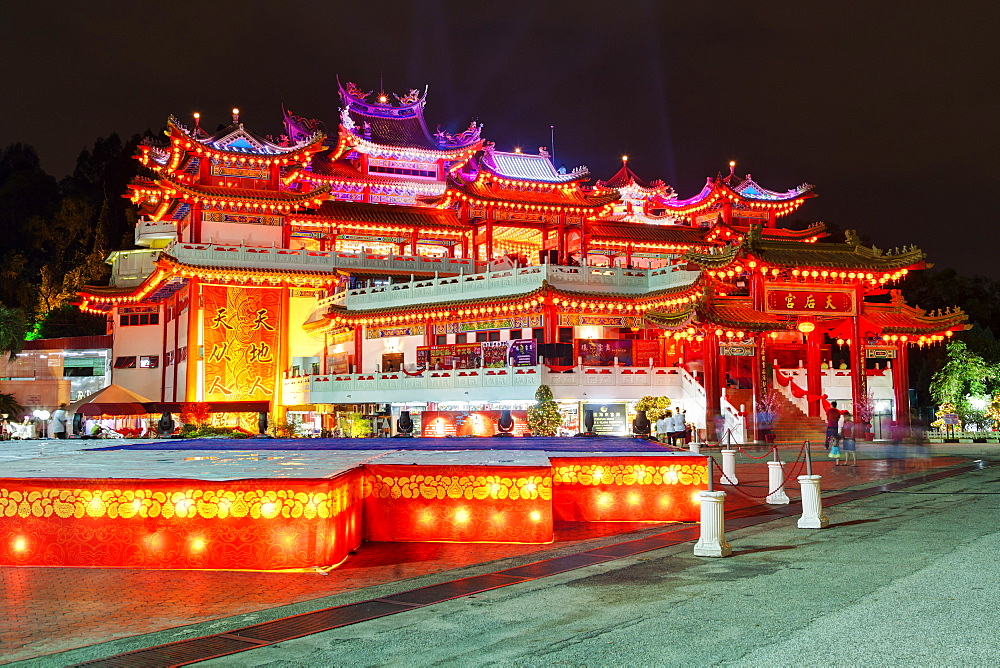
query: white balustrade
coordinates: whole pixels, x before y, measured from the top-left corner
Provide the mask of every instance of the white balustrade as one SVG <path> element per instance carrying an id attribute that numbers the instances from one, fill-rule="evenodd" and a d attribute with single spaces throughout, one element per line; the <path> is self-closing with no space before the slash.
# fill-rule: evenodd
<path id="1" fill-rule="evenodd" d="M 667 396 L 683 404 L 688 412 L 689 420 L 696 424 L 703 419 L 704 401 L 683 392 L 685 380 L 681 369 L 665 367 L 577 367 L 570 373 L 551 372 L 543 365 L 524 367 L 425 370 L 416 376 L 401 372 L 376 372 L 356 374 L 323 374 L 289 378 L 284 381 L 284 404 L 328 403 L 359 403 L 383 401 L 377 397 L 389 392 L 395 401 L 434 401 L 515 399 L 531 401 L 539 384 L 548 384 L 557 398 L 586 399 L 587 394 L 596 399 L 636 400 L 645 395 Z"/>

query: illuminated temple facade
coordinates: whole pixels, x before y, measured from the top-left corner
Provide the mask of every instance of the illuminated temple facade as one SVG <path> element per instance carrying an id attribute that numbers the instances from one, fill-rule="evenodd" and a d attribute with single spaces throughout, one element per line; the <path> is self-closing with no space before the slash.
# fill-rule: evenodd
<path id="1" fill-rule="evenodd" d="M 930 314 L 905 303 L 893 286 L 910 271 L 924 268 L 924 253 L 914 247 L 888 252 L 863 246 L 854 233 L 833 241 L 820 223 L 799 231 L 783 228 L 780 221 L 816 194 L 810 184 L 777 193 L 734 171 L 708 179 L 702 191 L 683 199 L 662 181 L 644 182 L 624 164 L 610 179 L 594 181 L 587 168 L 557 169 L 544 147 L 537 154 L 498 151 L 475 122 L 458 134 L 429 130 L 424 114 L 426 92 L 376 96 L 349 84 L 339 87 L 342 106 L 335 126 L 284 112 L 285 135 L 267 138 L 244 128 L 235 109 L 231 123 L 215 133 L 169 118 L 164 140 L 141 144 L 137 157 L 145 169 L 126 194 L 140 209 L 134 249 L 112 253 L 113 284 L 89 287 L 80 294 L 84 311 L 107 314 L 114 336 L 114 382 L 156 401 L 267 401 L 278 418 L 290 412 L 315 431 L 342 428 L 345 414 L 360 413 L 391 429 L 400 410 L 409 410 L 424 435 L 491 434 L 498 411 L 510 408 L 519 424 L 539 385 L 549 385 L 564 414 L 566 431 L 576 433 L 585 410 L 595 410 L 597 432 L 626 434 L 636 399 L 646 395 L 668 396 L 696 427 L 712 431 L 719 415 L 736 439 L 753 439 L 753 406 L 775 391 L 805 415 L 819 416 L 826 401 L 837 400 L 842 409 L 875 399 L 904 421 L 908 410 L 907 352 L 911 346 L 934 345 L 965 326 L 960 310 Z"/>

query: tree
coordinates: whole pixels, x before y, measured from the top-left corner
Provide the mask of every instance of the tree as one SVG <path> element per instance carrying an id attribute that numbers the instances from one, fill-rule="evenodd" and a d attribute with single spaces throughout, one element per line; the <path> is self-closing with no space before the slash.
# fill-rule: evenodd
<path id="1" fill-rule="evenodd" d="M 1000 392 L 1000 363 L 987 361 L 980 355 L 970 350 L 964 341 L 952 340 L 946 346 L 947 359 L 943 366 L 933 377 L 930 388 L 933 399 L 937 404 L 953 403 L 956 411 L 964 423 L 983 414 L 969 403 L 971 399 L 992 396 Z"/>
<path id="2" fill-rule="evenodd" d="M 1000 381 L 1000 369 L 997 364 L 989 363 L 980 355 L 971 351 L 963 341 L 953 340 L 946 344 L 947 360 L 939 372 L 934 375 L 931 385 L 932 396 L 937 403 L 951 402 L 959 405 L 969 396 L 991 394 L 990 390 Z"/>
<path id="3" fill-rule="evenodd" d="M 25 335 L 27 330 L 27 322 L 23 312 L 17 309 L 13 309 L 0 305 L 0 354 L 7 353 L 12 361 L 24 346 Z"/>
<path id="4" fill-rule="evenodd" d="M 535 394 L 536 405 L 527 408 L 527 423 L 532 434 L 540 436 L 554 436 L 558 434 L 558 429 L 562 424 L 563 419 L 557 404 L 554 400 L 550 387 L 544 384 L 539 386 Z"/>
<path id="5" fill-rule="evenodd" d="M 648 419 L 654 423 L 661 418 L 664 417 L 670 406 L 671 402 L 669 398 L 661 396 L 642 396 L 635 406 L 637 411 L 641 410 L 645 411 Z"/>
<path id="6" fill-rule="evenodd" d="M 25 413 L 25 409 L 17 400 L 14 394 L 0 393 L 0 414 L 5 414 L 12 417 L 16 420 Z"/>

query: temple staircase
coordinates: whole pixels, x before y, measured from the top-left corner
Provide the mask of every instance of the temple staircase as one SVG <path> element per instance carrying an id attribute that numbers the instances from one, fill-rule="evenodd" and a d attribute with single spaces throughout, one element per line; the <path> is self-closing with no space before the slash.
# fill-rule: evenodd
<path id="1" fill-rule="evenodd" d="M 774 427 L 775 440 L 776 444 L 789 446 L 793 445 L 799 446 L 807 439 L 814 446 L 818 444 L 822 445 L 825 439 L 826 427 L 825 420 L 819 417 L 808 417 L 801 410 L 778 392 L 778 402 L 780 406 L 780 415 Z"/>

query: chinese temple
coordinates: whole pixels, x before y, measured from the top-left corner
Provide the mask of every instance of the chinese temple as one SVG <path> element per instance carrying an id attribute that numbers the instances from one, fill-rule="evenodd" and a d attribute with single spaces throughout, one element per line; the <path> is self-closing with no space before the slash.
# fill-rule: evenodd
<path id="1" fill-rule="evenodd" d="M 904 302 L 895 286 L 908 272 L 925 268 L 925 254 L 913 247 L 887 251 L 863 245 L 854 231 L 834 240 L 822 223 L 791 230 L 781 221 L 817 194 L 809 184 L 778 192 L 736 173 L 735 163 L 685 200 L 663 181 L 644 181 L 627 164 L 606 180 L 594 180 L 587 167 L 557 168 L 545 146 L 534 153 L 500 151 L 475 122 L 456 134 L 427 126 L 426 90 L 397 95 L 367 92 L 350 83 L 338 86 L 341 104 L 336 127 L 283 110 L 284 135 L 269 138 L 244 127 L 235 108 L 230 122 L 214 133 L 170 117 L 162 140 L 141 144 L 136 157 L 144 168 L 125 194 L 139 210 L 134 249 L 112 253 L 112 285 L 87 287 L 79 296 L 82 310 L 107 315 L 114 338 L 114 382 L 162 402 L 267 402 L 275 416 L 292 415 L 314 432 L 344 431 L 346 415 L 363 414 L 389 435 L 401 410 L 410 411 L 423 435 L 493 435 L 500 410 L 512 410 L 518 435 L 526 430 L 523 416 L 540 384 L 548 385 L 559 403 L 567 433 L 582 431 L 581 416 L 592 409 L 598 434 L 628 434 L 636 401 L 646 395 L 667 396 L 705 436 L 752 440 L 754 406 L 776 391 L 805 416 L 818 416 L 830 400 L 847 409 L 880 401 L 896 420 L 908 420 L 908 349 L 939 343 L 966 326 L 962 311 L 928 313 Z"/>

